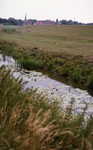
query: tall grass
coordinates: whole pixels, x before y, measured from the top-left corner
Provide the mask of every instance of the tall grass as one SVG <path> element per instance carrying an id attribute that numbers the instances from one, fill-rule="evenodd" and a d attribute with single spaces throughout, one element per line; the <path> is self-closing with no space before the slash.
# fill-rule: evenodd
<path id="1" fill-rule="evenodd" d="M 36 69 L 40 69 L 42 67 L 41 62 L 36 60 L 37 59 L 31 58 L 32 59 L 27 58 L 25 59 L 24 57 L 22 60 L 21 58 L 19 62 L 21 65 L 21 67 L 31 70 Z"/>
<path id="2" fill-rule="evenodd" d="M 56 100 L 51 102 L 51 101 L 40 94 L 36 94 L 35 90 L 31 89 L 24 91 L 22 90 L 21 86 L 22 82 L 18 79 L 14 79 L 14 78 L 11 73 L 10 75 L 10 70 L 6 71 L 3 67 L 1 68 L 0 69 L 0 150 L 16 150 L 14 149 L 21 150 L 77 150 L 75 149 L 82 150 L 92 150 L 93 148 L 93 119 L 92 117 L 88 120 L 86 125 L 83 125 L 84 121 L 85 113 L 85 109 L 82 114 L 75 117 L 72 113 L 71 110 L 73 106 L 73 100 L 70 106 L 64 111 L 63 109 L 59 107 L 59 102 Z"/>

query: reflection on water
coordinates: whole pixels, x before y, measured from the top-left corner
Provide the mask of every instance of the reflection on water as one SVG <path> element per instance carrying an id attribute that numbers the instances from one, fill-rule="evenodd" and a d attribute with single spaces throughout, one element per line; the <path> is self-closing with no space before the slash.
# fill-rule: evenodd
<path id="1" fill-rule="evenodd" d="M 87 90 L 90 95 L 93 96 L 93 89 L 89 89 L 86 87 L 87 86 L 81 83 L 74 82 L 71 78 L 67 77 L 58 76 L 57 74 L 49 74 L 49 77 L 53 79 L 63 83 L 67 85 L 69 85 L 75 88 L 79 88 L 83 90 Z"/>
<path id="2" fill-rule="evenodd" d="M 79 85 L 71 81 L 71 79 L 66 78 L 58 76 L 59 75 L 47 73 L 50 76 L 45 75 L 43 71 L 43 73 L 34 71 L 30 71 L 23 69 L 18 69 L 17 67 L 18 65 L 14 59 L 12 57 L 4 56 L 0 54 L 0 66 L 5 65 L 11 68 L 12 72 L 13 71 L 15 72 L 13 73 L 14 77 L 16 77 L 21 76 L 23 79 L 23 81 L 27 81 L 29 82 L 25 85 L 24 89 L 34 87 L 32 88 L 37 88 L 37 93 L 39 93 L 43 92 L 45 96 L 49 97 L 50 100 L 53 100 L 57 98 L 60 102 L 60 106 L 65 109 L 70 103 L 73 98 L 75 102 L 74 103 L 73 112 L 76 113 L 81 113 L 85 107 L 87 105 L 84 103 L 88 103 L 89 105 L 89 110 L 88 108 L 87 113 L 88 117 L 92 112 L 93 114 L 93 99 L 92 95 L 90 95 L 83 85 Z M 16 67 L 17 69 L 15 70 Z M 62 99 L 63 101 L 60 100 Z M 79 88 L 80 87 L 82 88 Z"/>
<path id="3" fill-rule="evenodd" d="M 15 65 L 17 64 L 16 61 L 11 57 L 2 55 L 1 53 L 0 55 L 0 66 L 5 65 L 17 66 Z"/>

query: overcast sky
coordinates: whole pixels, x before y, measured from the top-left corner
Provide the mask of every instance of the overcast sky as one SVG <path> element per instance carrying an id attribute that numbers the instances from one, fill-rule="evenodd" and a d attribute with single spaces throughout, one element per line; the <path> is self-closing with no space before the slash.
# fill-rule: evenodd
<path id="1" fill-rule="evenodd" d="M 25 13 L 27 15 L 27 19 L 32 19 L 43 20 L 50 19 L 55 21 L 58 17 L 58 20 L 67 19 L 65 20 L 70 20 L 70 19 L 74 21 L 74 20 L 80 22 L 86 23 L 91 22 L 93 22 L 93 0 L 0 0 L 0 18 L 4 18 L 9 19 L 7 18 L 12 17 L 16 19 L 22 19 L 22 21 L 25 17 Z"/>

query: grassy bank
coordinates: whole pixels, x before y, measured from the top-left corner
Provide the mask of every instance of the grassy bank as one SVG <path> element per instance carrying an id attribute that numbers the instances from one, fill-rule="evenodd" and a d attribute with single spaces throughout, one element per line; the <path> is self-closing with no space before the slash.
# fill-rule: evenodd
<path id="1" fill-rule="evenodd" d="M 5 55 L 9 55 L 13 57 L 18 60 L 18 61 L 21 65 L 23 67 L 30 70 L 33 69 L 44 69 L 53 72 L 57 73 L 61 76 L 68 76 L 72 79 L 77 82 L 83 83 L 84 84 L 90 88 L 93 88 L 93 63 L 92 56 L 90 57 L 83 56 L 82 54 L 74 55 L 68 53 L 58 52 L 49 52 L 41 50 L 38 47 L 30 48 L 31 49 L 27 48 L 27 49 L 18 45 L 17 44 L 4 41 L 0 41 L 0 47 L 1 53 L 3 53 Z"/>
<path id="2" fill-rule="evenodd" d="M 10 55 L 17 59 L 24 68 L 31 69 L 44 69 L 55 72 L 62 76 L 67 76 L 71 77 L 74 81 L 79 82 L 84 84 L 90 88 L 93 88 L 93 26 L 26 26 L 22 27 L 16 27 L 16 32 L 10 34 L 3 32 L 1 27 L 0 34 L 0 49 L 3 54 Z"/>
<path id="3" fill-rule="evenodd" d="M 85 111 L 80 115 L 76 117 L 72 115 L 71 110 L 73 106 L 73 101 L 70 107 L 64 112 L 61 107 L 60 109 L 59 107 L 59 103 L 57 101 L 51 102 L 41 94 L 36 94 L 32 89 L 28 91 L 22 91 L 21 84 L 22 84 L 21 80 L 13 78 L 12 73 L 10 76 L 10 70 L 6 71 L 3 67 L 1 68 L 0 69 L 0 150 L 8 150 L 6 149 L 12 150 L 10 149 L 15 150 L 15 149 L 20 150 L 70 150 L 77 150 L 75 149 L 82 150 L 92 150 L 93 146 L 93 119 L 88 120 L 87 123 L 86 128 L 83 124 Z"/>

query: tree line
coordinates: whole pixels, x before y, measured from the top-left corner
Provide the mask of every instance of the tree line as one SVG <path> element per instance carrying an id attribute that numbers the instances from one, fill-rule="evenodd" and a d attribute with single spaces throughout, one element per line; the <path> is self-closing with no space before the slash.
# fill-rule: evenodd
<path id="1" fill-rule="evenodd" d="M 0 24 L 9 25 L 23 25 L 23 21 L 20 19 L 18 19 L 18 20 L 11 17 L 8 19 L 6 19 L 0 18 Z"/>
<path id="2" fill-rule="evenodd" d="M 21 25 L 25 24 L 26 25 L 30 24 L 34 25 L 37 21 L 36 19 L 29 19 L 25 21 L 26 20 L 16 19 L 15 19 L 11 17 L 8 19 L 6 19 L 0 18 L 0 24 L 9 25 Z"/>
<path id="3" fill-rule="evenodd" d="M 30 19 L 26 21 L 28 22 L 26 22 L 23 20 L 19 19 L 15 19 L 11 17 L 8 19 L 6 19 L 0 18 L 0 24 L 9 25 L 23 25 L 25 22 L 25 26 L 27 24 L 34 24 L 38 21 L 35 19 Z M 75 21 L 70 20 L 68 21 L 64 19 L 65 20 L 58 21 L 58 19 L 56 19 L 55 25 L 59 24 L 62 25 L 93 25 L 93 23 L 88 23 L 86 24 L 81 22 Z"/>
<path id="4" fill-rule="evenodd" d="M 70 20 L 68 21 L 64 19 L 65 20 L 58 21 L 58 19 L 56 19 L 56 23 L 62 25 L 93 25 L 93 23 L 88 23 L 86 24 L 81 22 L 75 21 Z"/>

